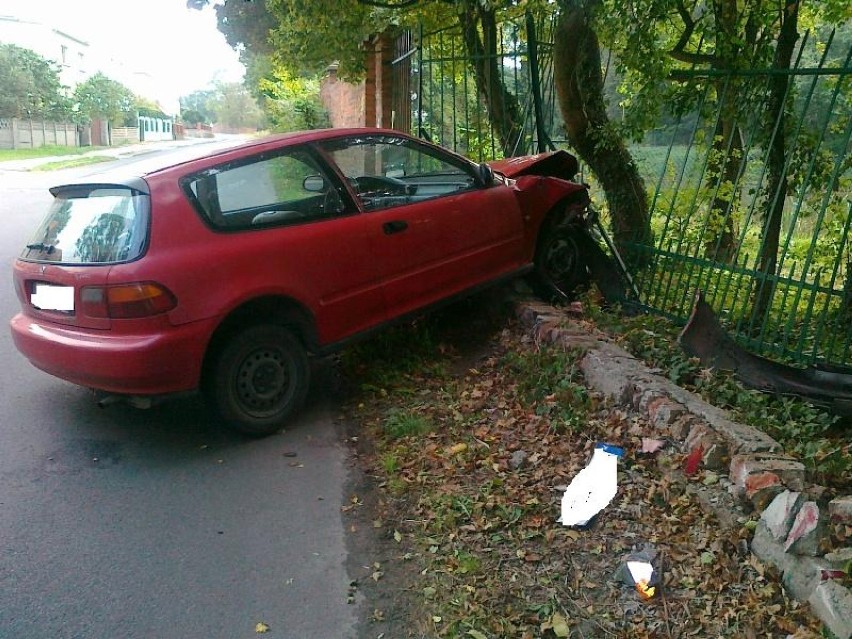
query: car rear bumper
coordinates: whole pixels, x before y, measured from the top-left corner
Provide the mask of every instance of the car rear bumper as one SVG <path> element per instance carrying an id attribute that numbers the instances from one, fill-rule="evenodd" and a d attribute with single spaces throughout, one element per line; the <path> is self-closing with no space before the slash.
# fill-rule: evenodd
<path id="1" fill-rule="evenodd" d="M 158 332 L 117 335 L 111 332 L 73 328 L 42 322 L 19 312 L 10 322 L 13 340 L 18 350 L 36 367 L 52 375 L 79 385 L 112 393 L 136 395 L 157 395 L 188 391 L 198 388 L 205 349 L 215 326 L 215 320 L 208 320 L 172 327 Z"/>

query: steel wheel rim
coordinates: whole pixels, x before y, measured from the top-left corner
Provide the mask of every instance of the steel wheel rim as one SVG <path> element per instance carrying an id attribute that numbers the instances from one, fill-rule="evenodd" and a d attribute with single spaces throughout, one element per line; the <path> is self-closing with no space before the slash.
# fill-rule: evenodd
<path id="1" fill-rule="evenodd" d="M 258 348 L 249 353 L 240 363 L 236 373 L 235 382 L 236 399 L 246 412 L 256 417 L 267 417 L 279 412 L 286 403 L 292 393 L 292 376 L 291 363 L 282 350 L 273 348 Z"/>
<path id="2" fill-rule="evenodd" d="M 547 243 L 543 263 L 543 271 L 550 282 L 564 293 L 565 285 L 570 281 L 577 267 L 579 250 L 573 238 L 565 234 L 557 234 Z"/>

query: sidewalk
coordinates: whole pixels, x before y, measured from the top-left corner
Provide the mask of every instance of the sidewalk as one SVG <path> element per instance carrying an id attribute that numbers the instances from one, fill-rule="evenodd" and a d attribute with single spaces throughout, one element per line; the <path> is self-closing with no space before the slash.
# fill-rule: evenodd
<path id="1" fill-rule="evenodd" d="M 167 149 L 188 147 L 202 144 L 223 143 L 238 143 L 247 139 L 245 136 L 220 135 L 213 138 L 192 138 L 181 140 L 143 142 L 134 144 L 96 149 L 82 154 L 52 156 L 0 162 L 0 171 L 30 171 L 42 165 L 56 162 L 69 161 L 83 157 L 108 157 L 114 159 L 123 159 Z"/>

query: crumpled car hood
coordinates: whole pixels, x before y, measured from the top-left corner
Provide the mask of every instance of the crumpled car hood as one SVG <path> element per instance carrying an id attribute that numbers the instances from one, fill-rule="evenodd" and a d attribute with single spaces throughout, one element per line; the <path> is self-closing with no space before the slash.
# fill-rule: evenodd
<path id="1" fill-rule="evenodd" d="M 513 179 L 526 175 L 534 175 L 554 177 L 571 181 L 579 169 L 579 163 L 574 156 L 563 150 L 558 150 L 534 155 L 510 158 L 488 162 L 491 168 Z"/>

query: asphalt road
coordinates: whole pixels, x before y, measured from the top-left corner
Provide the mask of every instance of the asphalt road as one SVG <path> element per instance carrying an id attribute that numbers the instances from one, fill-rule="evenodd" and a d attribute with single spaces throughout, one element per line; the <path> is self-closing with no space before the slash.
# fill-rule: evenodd
<path id="1" fill-rule="evenodd" d="M 307 410 L 280 435 L 253 442 L 229 434 L 210 424 L 199 400 L 188 398 L 144 411 L 118 405 L 99 410 L 89 392 L 39 372 L 15 351 L 6 325 L 0 334 L 0 639 L 82 638 L 163 639 L 256 637 L 255 624 L 266 623 L 271 630 L 262 637 L 332 639 L 354 637 L 361 606 L 347 604 L 348 587 L 346 538 L 340 508 L 349 495 L 348 454 L 335 418 L 337 408 L 329 369 L 320 365 Z M 10 264 L 33 232 L 51 198 L 45 187 L 72 176 L 86 175 L 110 164 L 48 173 L 0 172 L 0 317 L 6 322 L 19 308 L 11 285 Z"/>

